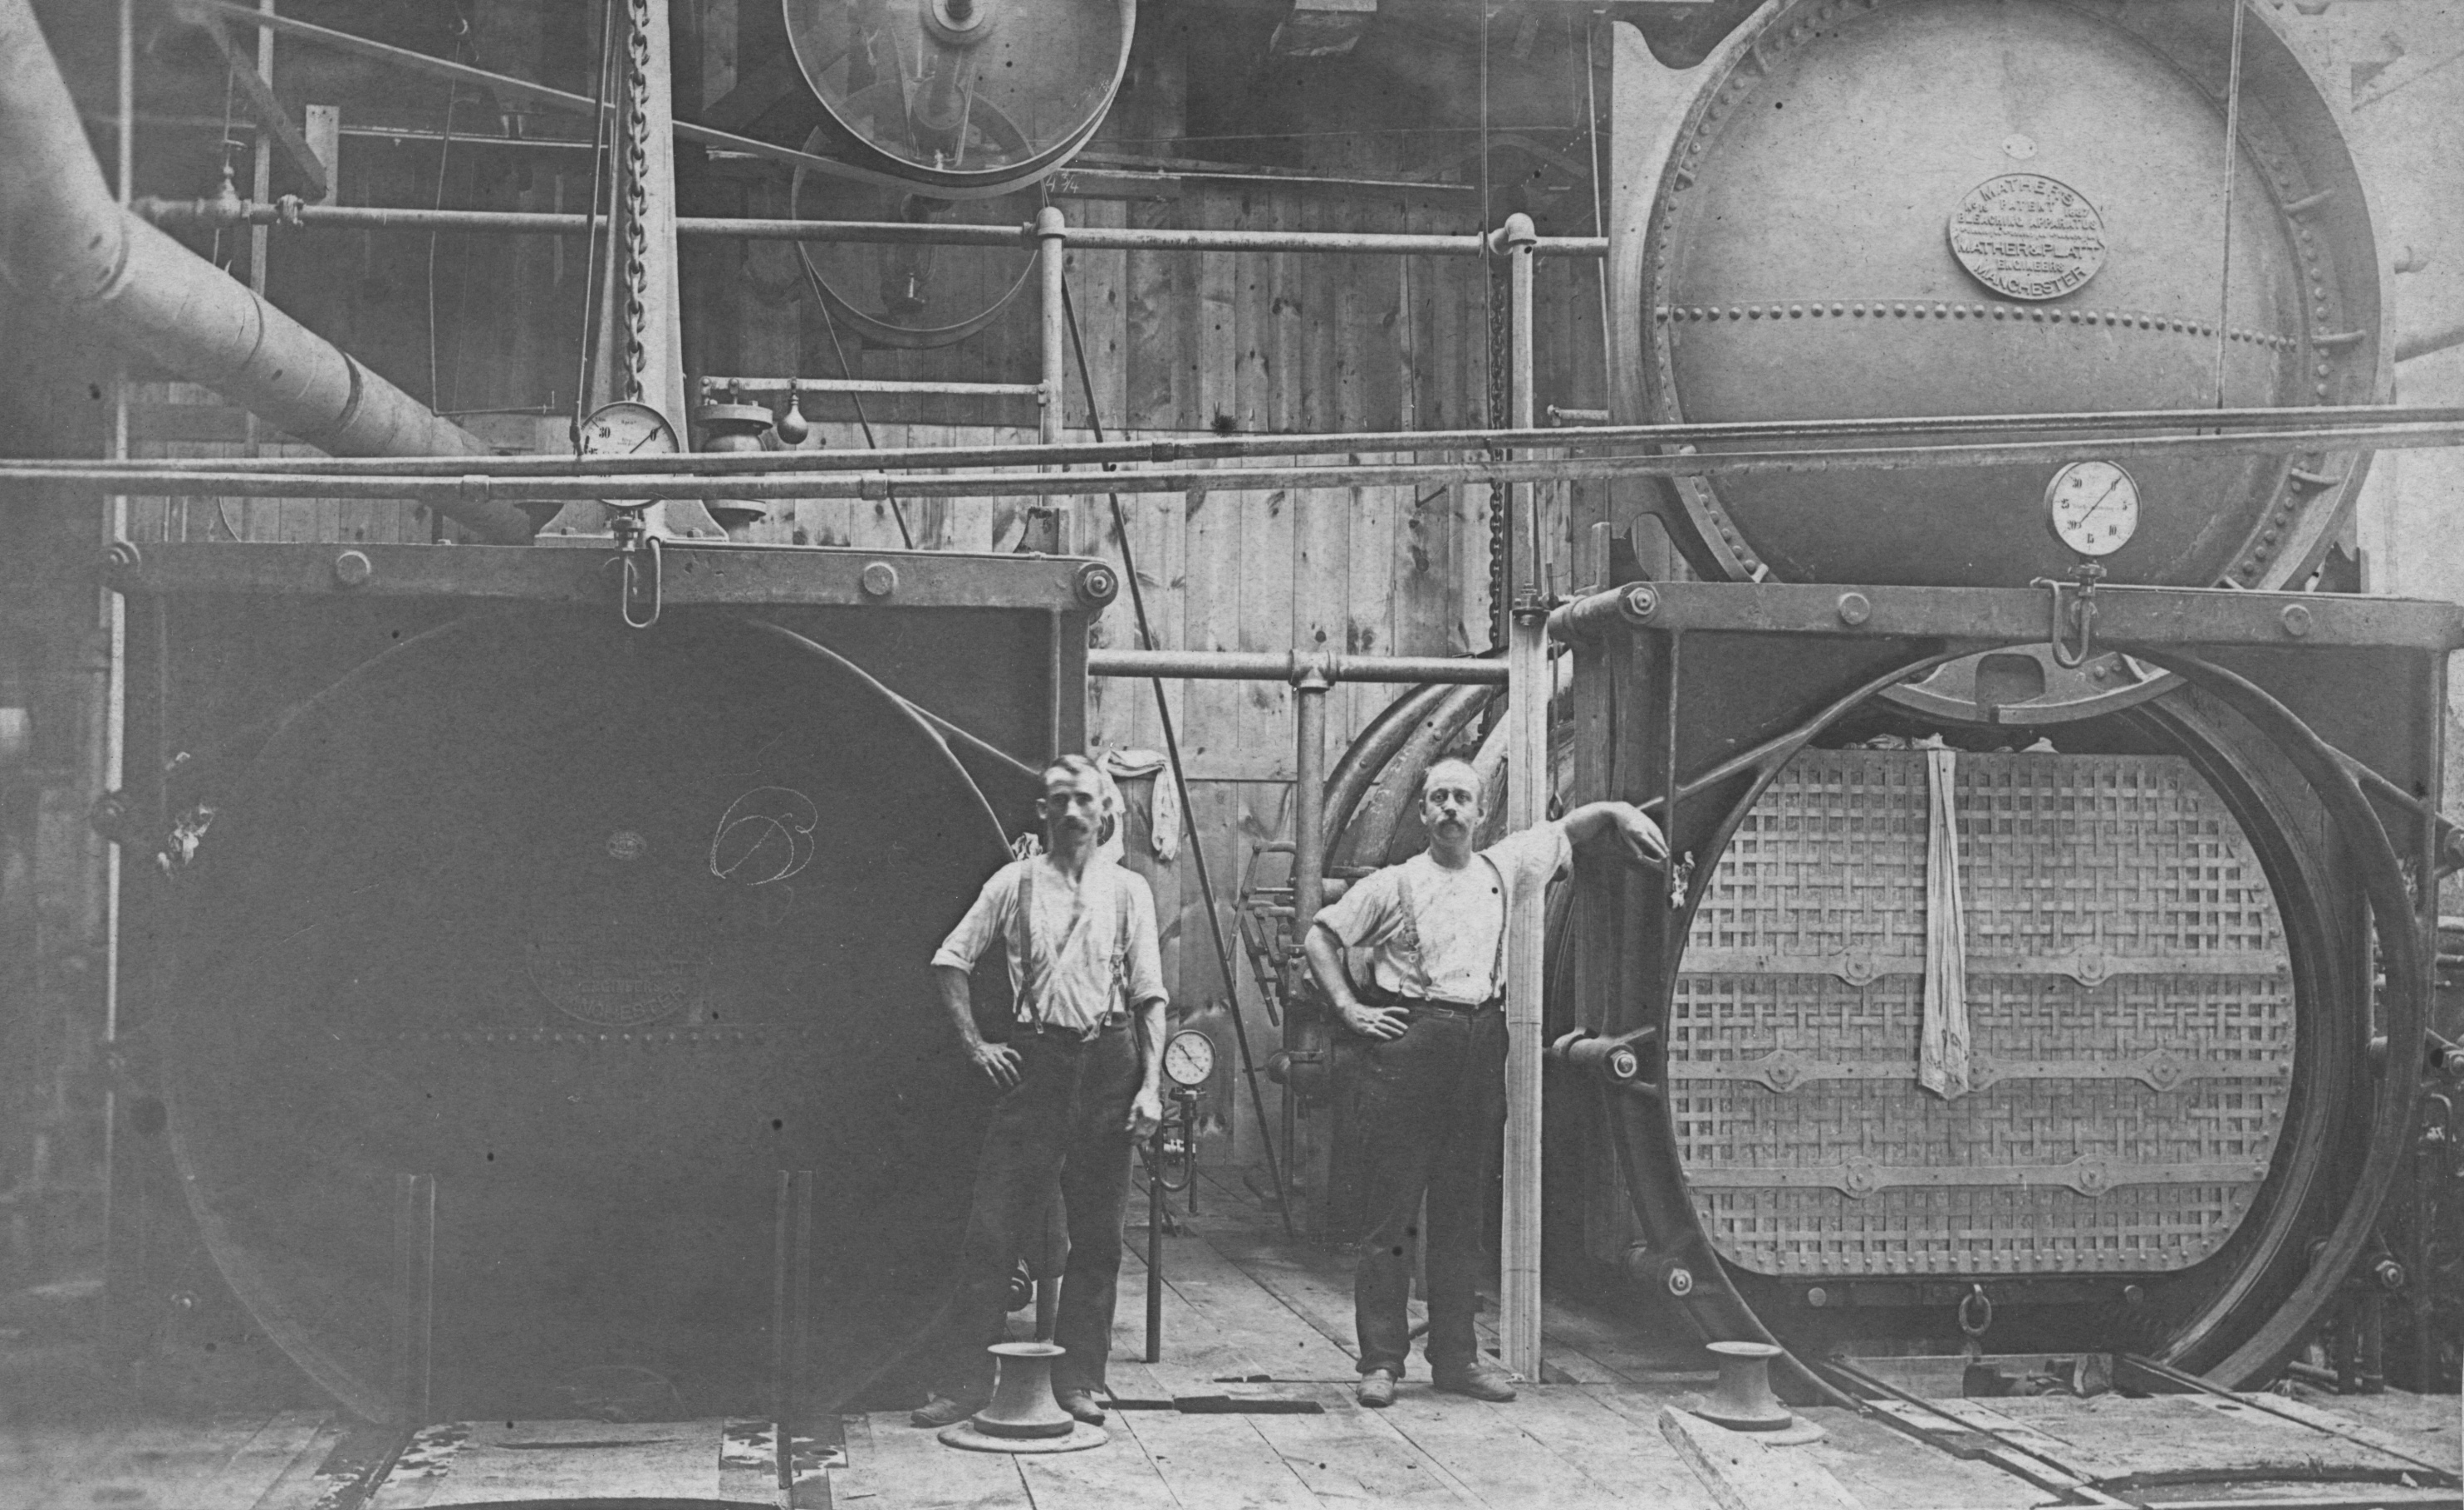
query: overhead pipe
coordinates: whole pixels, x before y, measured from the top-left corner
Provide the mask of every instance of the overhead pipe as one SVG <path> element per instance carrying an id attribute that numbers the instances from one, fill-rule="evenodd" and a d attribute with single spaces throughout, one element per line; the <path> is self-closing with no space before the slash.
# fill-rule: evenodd
<path id="1" fill-rule="evenodd" d="M 1593 427 L 1583 430 L 1490 428 L 1451 430 L 1178 437 L 1045 446 L 924 447 L 581 458 L 535 454 L 497 457 L 486 471 L 495 477 L 658 474 L 841 472 L 915 469 L 943 471 L 961 467 L 1116 465 L 1294 456 L 1582 448 L 1586 455 L 1609 447 L 1657 447 L 1688 457 L 1701 448 L 1749 441 L 1837 438 L 1883 439 L 2083 431 L 2078 446 L 2101 446 L 2105 438 L 2142 431 L 2241 432 L 2247 427 L 2289 426 L 2335 434 L 2391 425 L 2464 425 L 2464 407 L 2390 405 L 2190 411 L 2166 410 L 1839 420 L 1719 422 Z M 179 458 L 128 464 L 160 471 L 304 472 L 340 477 L 362 472 L 454 477 L 473 471 L 454 457 L 345 465 L 327 458 Z M 705 381 L 705 387 L 758 392 L 874 391 L 877 383 L 838 380 L 725 378 Z M 967 391 L 1029 396 L 1043 392 L 1042 383 L 965 385 Z M 42 467 L 99 469 L 115 465 L 84 459 L 46 459 Z M 888 384 L 891 391 L 920 391 L 922 384 Z M 18 465 L 0 459 L 0 471 Z"/>
<path id="2" fill-rule="evenodd" d="M 27 0 L 0 0 L 0 274 L 21 295 L 67 313 L 183 378 L 209 387 L 287 434 L 338 456 L 494 456 L 493 447 L 437 414 L 117 203 L 105 184 L 62 76 Z M 536 531 L 530 516 L 510 501 L 474 496 L 433 500 L 439 511 L 492 543 L 526 543 Z"/>

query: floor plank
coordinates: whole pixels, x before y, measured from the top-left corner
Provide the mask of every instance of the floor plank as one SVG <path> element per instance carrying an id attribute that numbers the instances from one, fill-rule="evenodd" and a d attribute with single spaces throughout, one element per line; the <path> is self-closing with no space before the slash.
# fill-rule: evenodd
<path id="1" fill-rule="evenodd" d="M 904 1412 L 873 1412 L 862 1426 L 849 1424 L 847 1449 L 850 1462 L 833 1483 L 834 1502 L 865 1504 L 869 1510 L 1012 1510 L 1030 1503 L 1022 1477 L 1010 1455 L 961 1451 L 942 1446 L 933 1431 L 910 1426 Z"/>
<path id="2" fill-rule="evenodd" d="M 1174 1412 L 1124 1411 L 1111 1415 L 1115 1427 L 1134 1434 L 1183 1510 L 1312 1510 L 1322 1504 L 1246 1415 L 1183 1414 Z M 1184 1392 L 1148 1365 L 1133 1363 L 1113 1365 L 1112 1383 L 1116 1393 L 1134 1398 L 1162 1398 Z"/>

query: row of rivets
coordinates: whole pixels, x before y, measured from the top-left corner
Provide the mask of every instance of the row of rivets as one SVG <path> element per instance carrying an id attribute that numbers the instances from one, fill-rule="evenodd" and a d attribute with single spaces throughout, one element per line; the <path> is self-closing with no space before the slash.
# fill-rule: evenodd
<path id="1" fill-rule="evenodd" d="M 615 1031 L 595 1033 L 556 1030 L 433 1032 L 412 1032 L 366 1036 L 374 1040 L 403 1043 L 453 1043 L 483 1046 L 638 1044 L 642 1046 L 762 1043 L 766 1032 L 781 1030 L 781 1024 L 760 1029 L 705 1029 L 654 1032 Z M 333 1035 L 329 1041 L 352 1041 L 356 1035 Z"/>
<path id="2" fill-rule="evenodd" d="M 1715 306 L 1656 306 L 1655 317 L 1661 322 L 1836 317 L 1840 318 L 1925 317 L 2061 324 L 2120 326 L 2212 338 L 2216 327 L 2192 320 L 2138 312 L 2035 308 L 2004 304 L 1897 302 L 1862 303 Z M 2295 347 L 2295 339 L 2255 330 L 2233 329 L 2228 333 L 2231 339 L 2279 350 Z"/>

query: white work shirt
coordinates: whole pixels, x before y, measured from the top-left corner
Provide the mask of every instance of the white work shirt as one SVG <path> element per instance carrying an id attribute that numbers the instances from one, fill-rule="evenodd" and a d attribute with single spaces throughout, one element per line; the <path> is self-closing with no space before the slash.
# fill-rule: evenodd
<path id="1" fill-rule="evenodd" d="M 1017 1020 L 1083 1033 L 1093 1032 L 1109 1015 L 1164 1000 L 1153 898 L 1144 878 L 1108 860 L 1093 858 L 1075 883 L 1045 855 L 1012 862 L 994 874 L 932 961 L 970 972 L 986 947 L 1025 939 L 1026 958 L 1015 948 L 1006 948 L 1009 979 L 1017 1001 Z M 1018 912 L 1022 892 L 1032 890 L 1032 913 L 1021 933 Z M 1031 887 L 1023 885 L 1031 866 L 1035 872 Z"/>
<path id="2" fill-rule="evenodd" d="M 1345 948 L 1371 950 L 1374 983 L 1396 996 L 1477 1005 L 1498 997 L 1504 990 L 1504 951 L 1500 948 L 1510 906 L 1520 895 L 1539 893 L 1571 862 L 1571 845 L 1561 822 L 1548 821 L 1514 834 L 1477 854 L 1461 870 L 1446 870 L 1425 852 L 1362 879 L 1315 917 Z"/>

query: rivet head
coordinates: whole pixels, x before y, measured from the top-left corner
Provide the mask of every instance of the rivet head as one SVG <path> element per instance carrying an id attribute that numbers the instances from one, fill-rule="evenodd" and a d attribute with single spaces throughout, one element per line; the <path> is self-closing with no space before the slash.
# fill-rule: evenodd
<path id="1" fill-rule="evenodd" d="M 887 599 L 894 594 L 898 587 L 898 574 L 894 566 L 888 562 L 876 561 L 868 563 L 862 568 L 859 579 L 859 587 L 865 596 L 875 599 Z"/>
<path id="2" fill-rule="evenodd" d="M 2285 634 L 2295 638 L 2304 638 L 2312 631 L 2313 617 L 2309 608 L 2300 604 L 2293 604 L 2285 607 L 2279 616 Z"/>
<path id="3" fill-rule="evenodd" d="M 1820 1286 L 1809 1287 L 1806 1293 L 1805 1302 L 1808 1306 L 1820 1309 L 1828 1304 L 1829 1298 L 1826 1290 Z"/>
<path id="4" fill-rule="evenodd" d="M 1849 591 L 1841 594 L 1836 602 L 1837 615 L 1841 623 L 1852 626 L 1864 624 L 1870 619 L 1872 611 L 1870 601 L 1863 593 Z"/>
<path id="5" fill-rule="evenodd" d="M 343 587 L 358 587 L 367 582 L 373 575 L 373 563 L 364 553 L 355 550 L 347 550 L 338 554 L 333 565 L 333 572 L 336 581 Z"/>

